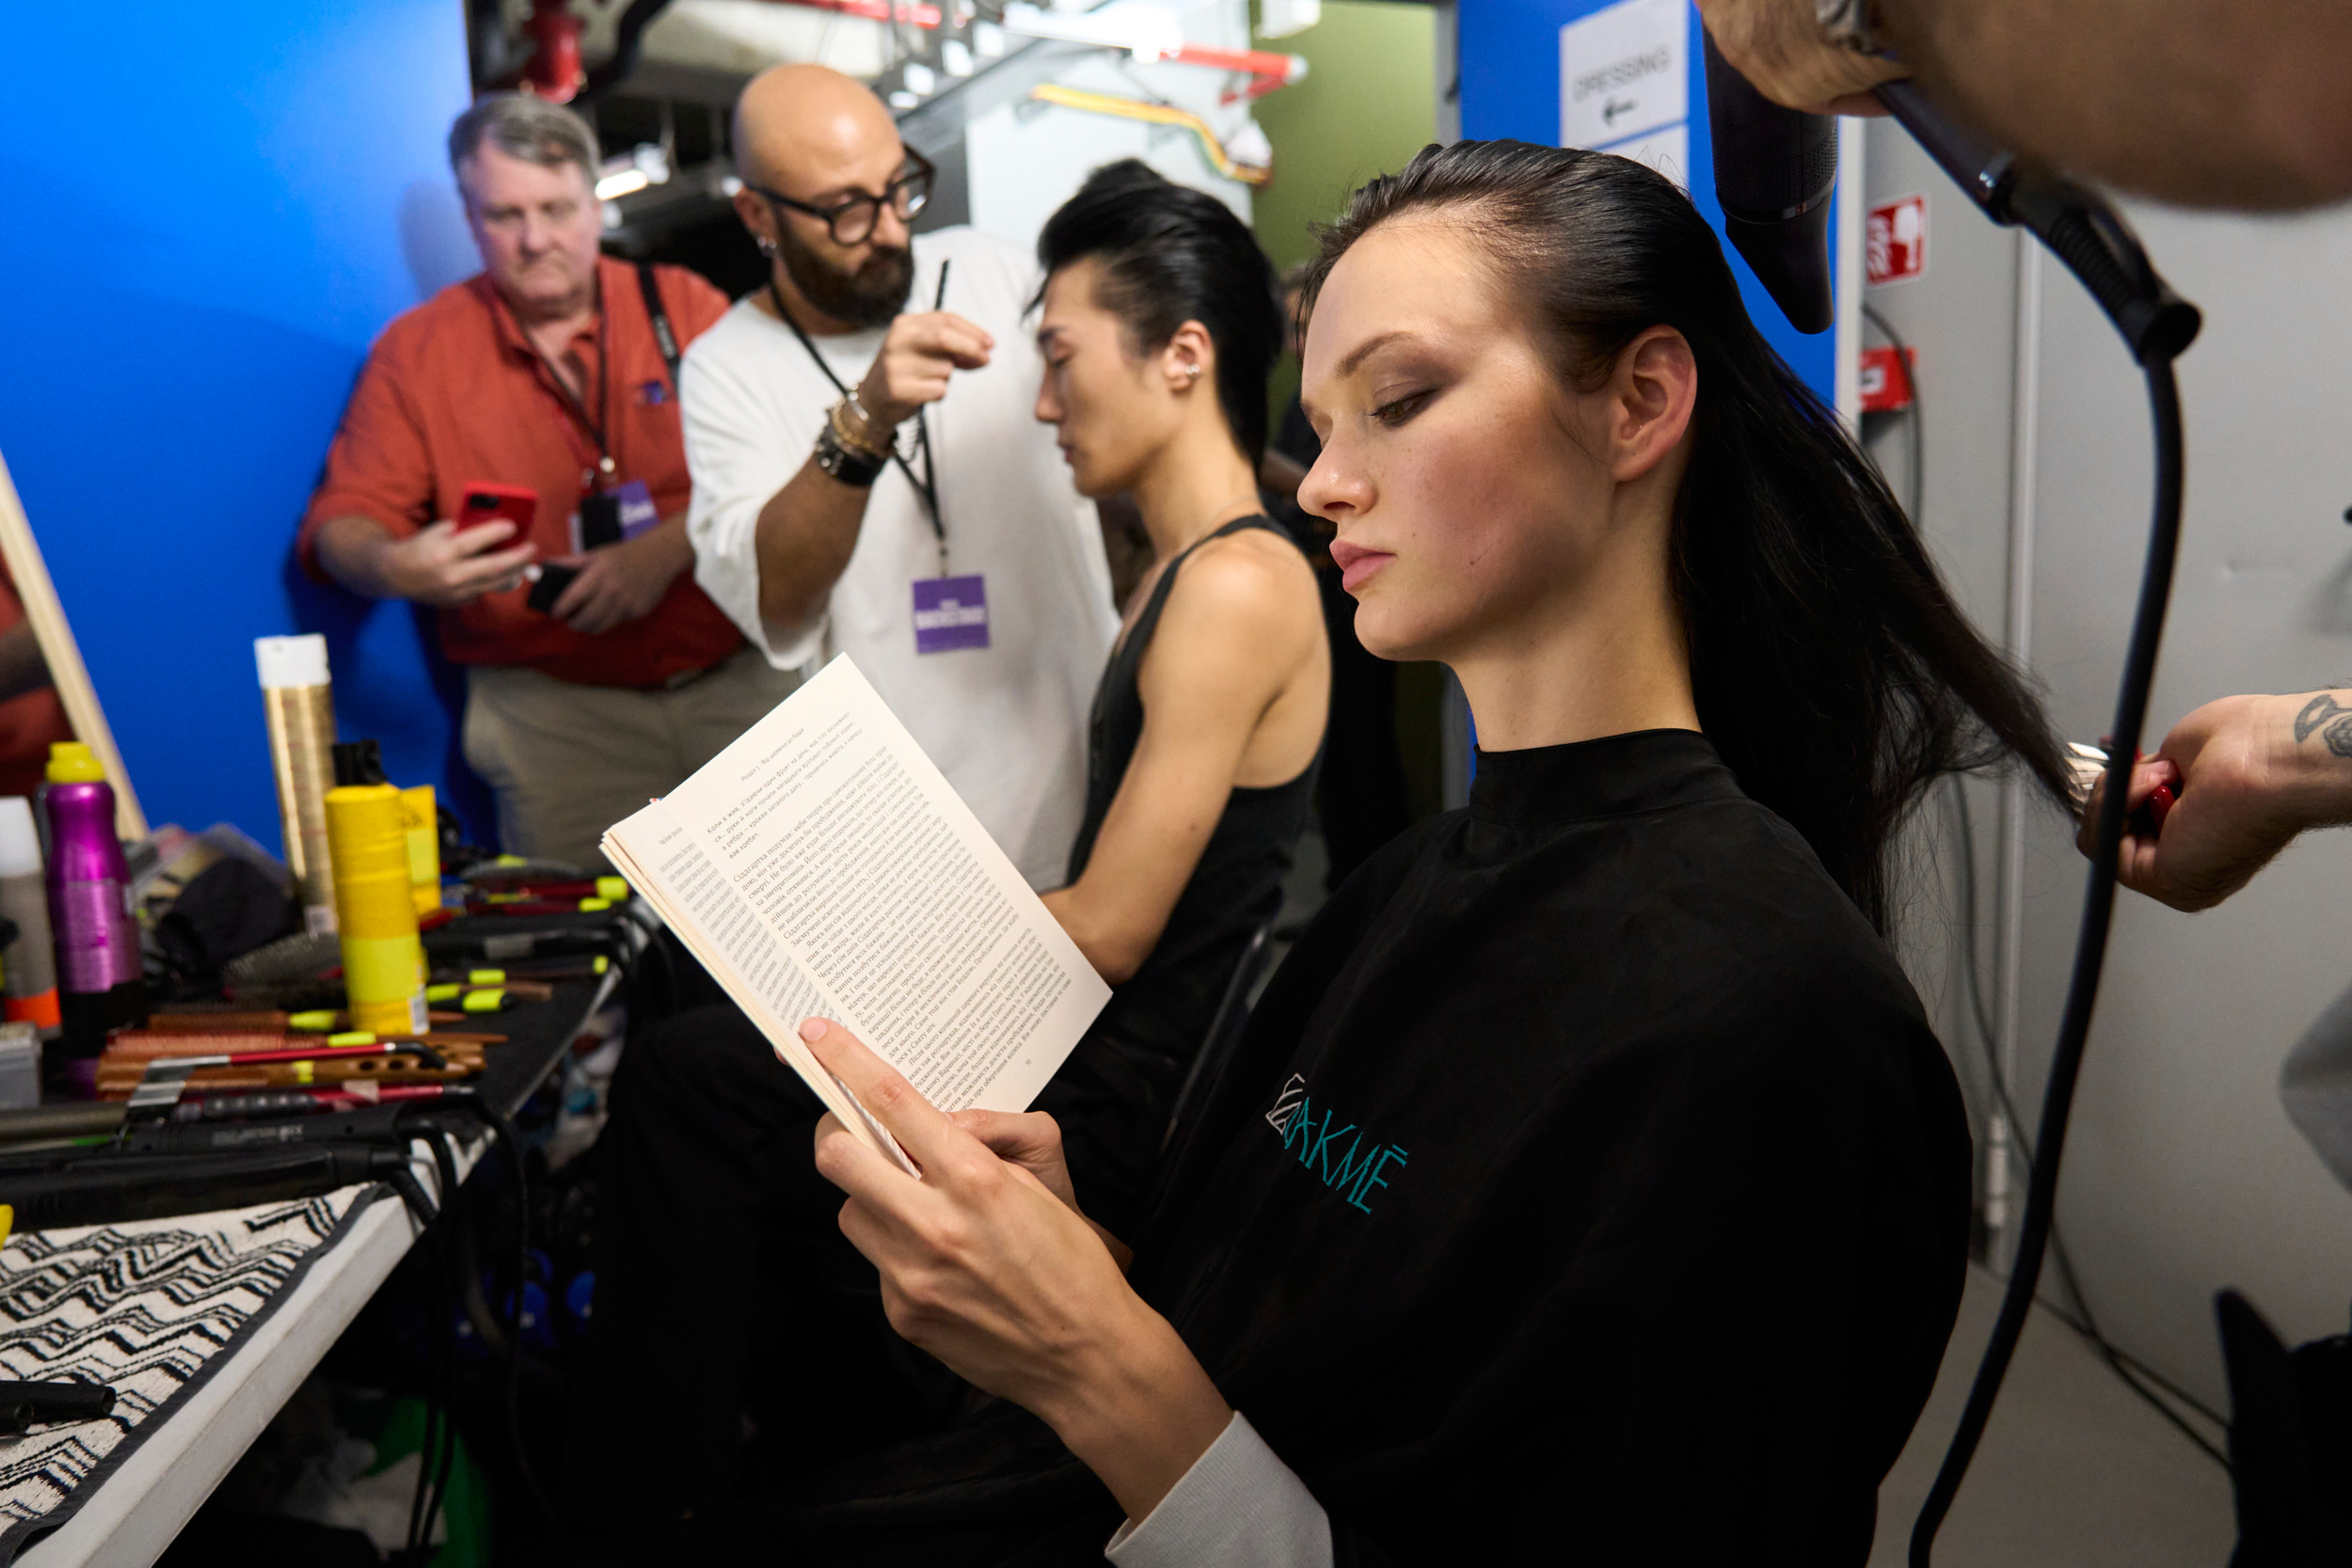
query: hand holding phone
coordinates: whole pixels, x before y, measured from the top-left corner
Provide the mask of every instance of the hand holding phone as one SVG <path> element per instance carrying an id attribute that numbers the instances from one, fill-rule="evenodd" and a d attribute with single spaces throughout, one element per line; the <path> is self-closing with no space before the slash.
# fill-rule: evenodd
<path id="1" fill-rule="evenodd" d="M 466 486 L 455 524 L 460 531 L 493 521 L 506 521 L 513 524 L 517 540 L 528 534 L 535 519 L 539 499 L 537 493 L 527 487 L 475 481 Z"/>
<path id="2" fill-rule="evenodd" d="M 532 586 L 526 600 L 528 608 L 539 613 L 552 615 L 557 602 L 578 576 L 580 569 L 580 565 L 557 562 L 547 562 L 531 569 Z"/>
<path id="3" fill-rule="evenodd" d="M 510 518 L 491 518 L 469 528 L 451 519 L 439 520 L 403 539 L 385 539 L 376 553 L 374 570 L 384 594 L 439 609 L 453 609 L 486 594 L 507 591 L 516 583 L 536 554 L 536 546 L 528 541 L 515 543 L 517 527 Z"/>

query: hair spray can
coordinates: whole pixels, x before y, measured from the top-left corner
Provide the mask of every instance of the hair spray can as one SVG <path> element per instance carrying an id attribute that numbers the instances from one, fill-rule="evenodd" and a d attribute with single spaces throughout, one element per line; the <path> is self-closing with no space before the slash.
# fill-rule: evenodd
<path id="1" fill-rule="evenodd" d="M 336 928 L 336 903 L 324 799 L 336 783 L 332 761 L 335 729 L 325 637 L 312 634 L 255 639 L 257 667 L 262 692 L 287 862 L 304 907 L 306 929 L 313 935 L 332 934 Z"/>
<path id="2" fill-rule="evenodd" d="M 55 950 L 40 847 L 29 800 L 20 797 L 0 797 L 0 917 L 16 925 L 19 935 L 0 955 L 0 969 L 5 971 L 5 993 L 0 999 L 7 1022 L 33 1023 L 44 1040 L 56 1037 L 62 1028 Z"/>
<path id="3" fill-rule="evenodd" d="M 51 826 L 46 881 L 58 960 L 63 1037 L 54 1056 L 64 1089 L 87 1095 L 95 1094 L 96 1061 L 111 1028 L 145 1023 L 149 1015 L 137 924 L 132 909 L 129 868 L 115 829 L 115 794 L 87 744 L 53 743 L 43 806 Z"/>

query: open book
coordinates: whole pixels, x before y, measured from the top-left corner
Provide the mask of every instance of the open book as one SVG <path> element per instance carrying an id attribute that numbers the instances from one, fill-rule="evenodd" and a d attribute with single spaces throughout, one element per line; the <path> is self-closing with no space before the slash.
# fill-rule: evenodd
<path id="1" fill-rule="evenodd" d="M 609 830 L 601 843 L 606 855 L 771 1041 L 776 1053 L 851 1131 L 912 1171 L 902 1150 L 799 1038 L 798 1024 L 812 1014 L 844 1023 L 941 1109 L 1025 1110 L 1109 998 L 1109 990 L 939 771 L 848 657 L 839 657 L 676 789 Z"/>

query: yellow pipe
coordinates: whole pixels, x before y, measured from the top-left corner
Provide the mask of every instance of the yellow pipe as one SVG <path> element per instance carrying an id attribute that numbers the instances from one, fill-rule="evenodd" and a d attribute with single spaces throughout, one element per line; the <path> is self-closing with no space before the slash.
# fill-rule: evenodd
<path id="1" fill-rule="evenodd" d="M 1263 186 L 1271 181 L 1271 167 L 1241 164 L 1232 159 L 1209 125 L 1200 116 L 1177 107 L 1048 83 L 1032 88 L 1032 99 L 1084 111 L 1151 123 L 1175 126 L 1192 132 L 1207 160 L 1219 176 L 1253 186 Z"/>

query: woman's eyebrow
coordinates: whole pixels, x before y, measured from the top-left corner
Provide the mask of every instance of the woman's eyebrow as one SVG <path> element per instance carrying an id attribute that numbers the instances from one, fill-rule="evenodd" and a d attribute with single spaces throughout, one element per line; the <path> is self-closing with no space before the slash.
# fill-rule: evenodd
<path id="1" fill-rule="evenodd" d="M 1360 343 L 1343 358 L 1335 368 L 1335 375 L 1344 377 L 1354 372 L 1375 351 L 1394 341 L 1412 337 L 1408 329 L 1399 328 L 1377 334 Z"/>

